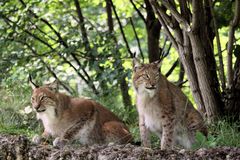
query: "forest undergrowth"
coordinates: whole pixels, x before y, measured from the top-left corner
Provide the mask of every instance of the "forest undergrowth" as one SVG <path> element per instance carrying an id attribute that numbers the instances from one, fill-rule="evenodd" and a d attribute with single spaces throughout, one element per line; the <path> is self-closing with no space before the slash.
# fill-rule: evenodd
<path id="1" fill-rule="evenodd" d="M 0 104 L 0 134 L 21 135 L 26 135 L 30 139 L 37 134 L 41 134 L 43 128 L 40 121 L 37 120 L 34 112 L 31 107 L 30 101 L 31 93 L 30 89 L 25 89 L 20 87 L 16 87 L 13 89 L 0 88 L 0 95 L 1 99 Z M 216 123 L 208 126 L 209 130 L 209 134 L 207 138 L 202 135 L 201 133 L 197 133 L 196 138 L 197 141 L 194 145 L 193 149 L 206 148 L 211 148 L 224 146 L 235 147 L 240 147 L 240 124 L 234 123 L 230 123 L 229 119 L 221 119 Z M 128 126 L 129 126 L 130 130 L 133 135 L 136 142 L 139 142 L 140 140 L 138 125 L 138 118 L 136 108 L 132 108 L 130 111 L 126 111 L 121 103 L 120 99 L 117 92 L 112 94 L 112 98 L 104 97 L 100 98 L 92 97 L 108 108 L 122 119 L 123 119 Z M 152 135 L 152 141 L 153 147 L 159 147 L 159 140 L 156 136 Z"/>

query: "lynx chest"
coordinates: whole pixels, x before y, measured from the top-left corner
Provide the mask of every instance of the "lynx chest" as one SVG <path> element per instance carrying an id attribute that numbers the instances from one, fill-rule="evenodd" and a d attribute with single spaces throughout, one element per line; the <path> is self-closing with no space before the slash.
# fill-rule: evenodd
<path id="1" fill-rule="evenodd" d="M 158 102 L 157 99 L 151 98 L 145 95 L 141 95 L 137 96 L 137 107 L 139 115 L 144 117 L 144 122 L 146 126 L 150 131 L 155 132 L 161 132 L 162 130 L 162 123 L 161 118 L 163 114 L 162 113 L 161 106 Z"/>

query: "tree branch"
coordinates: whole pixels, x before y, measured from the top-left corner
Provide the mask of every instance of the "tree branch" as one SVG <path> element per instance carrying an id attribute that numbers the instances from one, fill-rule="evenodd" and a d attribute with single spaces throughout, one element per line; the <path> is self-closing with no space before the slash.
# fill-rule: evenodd
<path id="1" fill-rule="evenodd" d="M 171 47 L 172 47 L 172 45 L 171 41 L 167 49 L 165 49 L 166 47 L 166 41 L 168 40 L 166 36 L 164 43 L 164 47 L 163 47 L 161 55 L 160 60 L 161 61 L 166 57 L 169 55 Z"/>
<path id="2" fill-rule="evenodd" d="M 199 13 L 201 2 L 198 0 L 192 0 L 192 10 L 193 14 L 192 21 L 192 28 L 193 32 L 197 30 L 198 29 L 200 24 L 199 21 L 200 16 L 204 16 L 199 14 L 200 12 Z"/>
<path id="3" fill-rule="evenodd" d="M 37 19 L 40 19 L 40 21 L 44 22 L 55 34 L 58 38 L 59 39 L 59 43 L 65 47 L 65 48 L 69 48 L 68 44 L 64 41 L 60 33 L 56 31 L 52 25 L 46 20 L 42 18 L 41 18 L 29 9 L 28 11 Z M 92 81 L 90 77 L 86 71 L 82 66 L 80 62 L 74 53 L 70 52 L 70 54 L 73 58 L 76 63 L 77 63 L 79 67 L 83 72 L 84 74 L 87 78 L 89 83 L 92 83 Z M 26 5 L 23 0 L 19 0 L 24 7 L 26 7 Z M 80 18 L 80 23 L 83 24 L 84 22 L 82 18 L 80 17 L 81 19 Z M 79 5 L 77 6 L 76 6 L 78 11 L 79 11 L 78 9 L 80 9 L 80 5 Z M 95 88 L 96 91 L 95 85 L 94 87 L 94 84 L 89 84 L 92 85 L 94 89 Z M 79 4 L 77 0 L 74 0 L 76 1 L 74 2 Z M 89 49 L 87 45 L 86 46 L 87 51 Z M 89 45 L 89 42 L 87 41 L 86 40 L 85 43 L 87 42 Z M 88 35 L 83 34 L 86 36 Z M 86 29 L 85 32 L 86 34 Z M 81 13 L 81 9 L 80 12 Z M 81 16 L 83 15 L 79 15 Z"/>
<path id="4" fill-rule="evenodd" d="M 105 0 L 106 2 L 106 10 L 108 19 L 107 17 L 108 28 L 110 29 L 108 29 L 110 33 L 113 33 L 114 29 L 113 18 L 112 17 L 112 13 L 111 2 L 109 0 Z M 114 37 L 115 39 L 115 36 Z"/>
<path id="5" fill-rule="evenodd" d="M 146 22 L 147 38 L 148 54 L 149 62 L 153 62 L 159 60 L 161 55 L 160 56 L 162 49 L 159 44 L 160 35 L 161 29 L 161 25 L 157 18 L 156 17 L 153 9 L 149 1 L 150 0 L 144 0 L 146 8 L 147 17 L 146 18 Z"/>
<path id="6" fill-rule="evenodd" d="M 149 0 L 144 0 L 146 6 L 147 18 L 145 19 L 149 20 L 147 19 L 154 20 L 155 19 L 155 15 L 154 10 L 153 10 Z"/>
<path id="7" fill-rule="evenodd" d="M 161 15 L 159 8 L 160 7 L 158 3 L 154 0 L 151 0 L 151 4 L 153 8 L 155 11 L 156 14 L 157 12 L 158 19 L 161 24 L 165 30 L 166 32 L 166 34 L 169 38 L 173 45 L 176 50 L 178 50 L 178 46 L 177 42 L 173 36 L 168 28 L 168 27 L 164 21 Z"/>
<path id="8" fill-rule="evenodd" d="M 131 3 L 138 14 L 140 18 L 144 21 L 145 24 L 146 22 L 146 20 L 143 15 L 140 11 L 136 6 L 134 2 L 132 1 L 134 0 L 130 0 Z"/>
<path id="9" fill-rule="evenodd" d="M 166 24 L 171 28 L 175 27 L 174 26 L 172 22 L 171 23 L 172 20 L 170 16 L 166 14 L 166 10 L 164 6 L 159 6 L 158 4 L 158 10 L 161 15 L 163 20 L 164 20 L 165 24 Z"/>
<path id="10" fill-rule="evenodd" d="M 66 47 L 67 45 L 64 41 L 59 32 L 57 32 L 55 28 L 45 19 L 39 17 L 39 16 L 29 9 L 27 11 L 37 19 L 38 19 L 47 25 L 55 34 L 58 38 L 59 43 L 60 43 Z M 22 5 L 26 8 L 27 7 L 24 1 L 23 0 L 19 0 Z"/>
<path id="11" fill-rule="evenodd" d="M 165 75 L 167 77 L 169 77 L 179 63 L 179 59 L 177 59 L 173 64 L 171 68 L 169 70 Z"/>
<path id="12" fill-rule="evenodd" d="M 179 13 L 178 12 L 175 8 L 176 7 L 171 6 L 173 5 L 168 2 L 164 0 L 162 2 L 162 4 L 168 9 L 169 9 L 174 18 L 176 19 L 179 24 L 183 26 L 183 28 L 186 32 L 190 32 L 191 30 L 191 28 L 187 20 Z"/>
<path id="13" fill-rule="evenodd" d="M 37 56 L 38 57 L 39 57 L 41 63 L 46 67 L 49 72 L 50 73 L 51 73 L 54 78 L 59 82 L 62 87 L 63 85 L 63 87 L 66 91 L 72 95 L 73 94 L 72 90 L 71 90 L 59 79 L 55 73 L 45 61 L 44 63 L 44 61 L 34 48 L 30 45 L 24 41 L 17 41 L 20 43 L 27 46 L 31 51 L 33 55 Z"/>
<path id="14" fill-rule="evenodd" d="M 144 63 L 144 57 L 141 47 L 140 41 L 136 32 L 134 24 L 132 19 L 130 16 L 130 22 L 134 32 L 135 37 L 137 41 L 138 46 L 140 53 L 140 54 L 142 58 L 142 62 Z"/>
<path id="15" fill-rule="evenodd" d="M 236 27 L 239 25 L 240 17 L 240 0 L 236 0 L 235 3 L 235 11 L 234 18 L 232 24 L 235 28 Z"/>
<path id="16" fill-rule="evenodd" d="M 120 20 L 116 11 L 116 9 L 112 1 L 113 0 L 110 0 L 111 5 L 113 9 L 113 11 L 119 25 L 122 36 L 128 51 L 132 59 L 134 56 L 134 54 L 132 53 L 129 45 L 124 32 L 123 29 L 123 27 Z"/>
<path id="17" fill-rule="evenodd" d="M 187 5 L 187 1 L 185 0 L 180 0 L 179 3 L 181 12 L 181 16 L 182 14 L 188 23 L 190 22 L 191 13 Z"/>
<path id="18" fill-rule="evenodd" d="M 43 40 L 37 36 L 33 34 L 27 30 L 24 29 L 23 31 L 32 37 L 46 46 L 52 50 L 54 50 L 51 45 Z M 10 27 L 12 27 L 11 23 L 14 24 L 16 23 L 12 21 L 6 16 L 4 15 L 1 15 Z"/>
<path id="19" fill-rule="evenodd" d="M 76 72 L 81 79 L 93 90 L 95 94 L 98 94 L 98 91 L 97 90 L 90 79 L 86 79 L 78 70 L 74 65 L 58 52 L 49 44 L 34 34 L 33 34 L 27 30 L 22 30 L 26 33 L 38 41 L 42 44 L 48 47 L 52 52 L 56 52 L 57 53 L 59 57 L 63 59 L 64 62 L 70 65 L 70 67 L 72 67 Z M 9 19 L 7 17 L 3 16 L 5 20 L 7 20 L 8 22 L 15 23 L 13 22 Z M 76 58 L 75 54 L 74 57 Z M 85 69 L 84 71 L 86 72 Z"/>
<path id="20" fill-rule="evenodd" d="M 235 11 L 233 21 L 231 21 L 230 25 L 229 34 L 229 38 L 227 50 L 228 56 L 227 67 L 228 75 L 227 73 L 228 84 L 228 88 L 231 88 L 233 83 L 233 77 L 232 60 L 232 55 L 234 39 L 234 33 L 236 28 L 239 24 L 240 18 L 240 0 L 236 0 L 235 3 Z"/>
<path id="21" fill-rule="evenodd" d="M 184 76 L 185 71 L 183 65 L 180 61 L 179 59 L 179 61 L 180 65 L 178 66 L 180 67 L 179 76 L 177 83 L 178 84 L 180 84 L 177 86 L 182 87 L 181 81 L 182 82 L 183 82 Z"/>
<path id="22" fill-rule="evenodd" d="M 164 41 L 164 43 L 162 47 L 162 51 L 163 53 L 166 46 L 168 38 L 169 37 L 165 36 Z M 160 54 L 163 55 L 163 54 L 164 53 Z"/>
<path id="23" fill-rule="evenodd" d="M 56 42 L 59 42 L 57 40 L 49 35 L 41 29 L 36 25 L 34 24 L 35 23 L 30 20 L 31 24 L 35 27 L 36 27 L 36 29 L 50 39 Z"/>
<path id="24" fill-rule="evenodd" d="M 126 74 L 122 74 L 124 75 L 118 76 L 118 81 L 120 88 L 122 99 L 123 103 L 125 107 L 125 109 L 129 111 L 131 106 L 132 106 L 131 97 L 128 91 L 129 91 L 129 87 L 127 82 L 126 79 L 127 75 Z M 118 48 L 118 44 L 116 36 L 114 34 L 114 28 L 113 21 L 112 12 L 111 8 L 112 4 L 111 0 L 105 0 L 106 2 L 106 9 L 108 18 L 108 22 L 112 22 L 113 23 L 108 23 L 109 27 L 109 31 L 112 35 L 115 43 L 116 45 L 116 49 Z M 119 69 L 123 71 L 124 71 L 124 68 L 121 60 L 121 63 L 119 65 Z M 119 59 L 119 50 L 117 50 L 116 53 L 118 54 L 117 56 Z M 115 61 L 117 60 L 116 58 Z"/>
<path id="25" fill-rule="evenodd" d="M 82 34 L 82 38 L 86 49 L 88 51 L 90 51 L 90 44 L 88 38 L 87 32 L 84 24 L 85 24 L 83 15 L 81 9 L 80 5 L 78 0 L 74 0 L 75 5 L 77 14 L 79 19 L 80 25 L 80 29 Z"/>
<path id="26" fill-rule="evenodd" d="M 164 59 L 167 55 L 169 55 L 171 47 L 172 47 L 172 43 L 170 41 L 170 43 L 167 49 L 166 50 L 168 38 L 169 37 L 165 36 L 164 43 L 162 49 L 162 53 L 159 55 L 161 55 L 160 60 Z"/>
<path id="27" fill-rule="evenodd" d="M 226 86 L 225 84 L 226 82 L 224 70 L 223 57 L 222 58 L 221 46 L 219 34 L 217 25 L 215 15 L 213 9 L 213 7 L 212 0 L 209 0 L 210 9 L 211 15 L 212 13 L 213 27 L 215 32 L 216 38 L 217 47 L 219 60 L 219 71 L 218 71 L 220 76 L 221 84 L 223 90 L 225 90 Z"/>

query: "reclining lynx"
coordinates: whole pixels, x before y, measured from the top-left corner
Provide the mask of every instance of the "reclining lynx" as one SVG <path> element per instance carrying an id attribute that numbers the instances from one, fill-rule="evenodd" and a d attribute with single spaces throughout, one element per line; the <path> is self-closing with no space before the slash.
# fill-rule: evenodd
<path id="1" fill-rule="evenodd" d="M 90 145 L 96 143 L 107 143 L 111 142 L 118 143 L 127 143 L 132 141 L 132 137 L 126 125 L 116 116 L 110 111 L 98 103 L 92 100 L 81 98 L 73 98 L 58 92 L 57 89 L 57 81 L 50 84 L 39 87 L 37 86 L 30 80 L 33 91 L 31 100 L 33 109 L 36 110 L 37 118 L 41 120 L 44 126 L 44 131 L 42 135 L 43 138 L 47 138 L 50 136 L 54 137 L 53 145 L 60 147 L 64 146 L 66 142 L 73 140 L 77 140 L 82 144 Z M 40 143 L 42 138 L 36 136 L 33 140 L 36 143 Z"/>
<path id="2" fill-rule="evenodd" d="M 173 145 L 180 145 L 186 148 L 190 148 L 194 142 L 195 138 L 195 134 L 197 130 L 201 132 L 205 135 L 207 135 L 207 129 L 204 123 L 203 119 L 197 110 L 195 110 L 192 104 L 180 89 L 172 83 L 167 80 L 160 72 L 160 62 L 155 62 L 148 64 L 142 64 L 136 59 L 134 59 L 133 64 L 133 83 L 136 94 L 136 100 L 137 108 L 139 116 L 139 123 L 141 139 L 143 145 L 149 147 L 150 147 L 149 131 L 154 132 L 161 140 L 161 149 L 172 149 Z"/>

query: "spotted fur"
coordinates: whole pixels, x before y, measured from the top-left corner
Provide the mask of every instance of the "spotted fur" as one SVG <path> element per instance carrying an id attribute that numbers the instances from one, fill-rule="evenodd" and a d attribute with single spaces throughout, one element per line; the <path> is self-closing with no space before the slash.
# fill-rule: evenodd
<path id="1" fill-rule="evenodd" d="M 57 138 L 53 141 L 53 145 L 62 147 L 67 142 L 73 140 L 78 140 L 81 144 L 88 145 L 96 143 L 128 143 L 132 141 L 132 137 L 126 125 L 115 115 L 110 111 L 98 103 L 92 100 L 83 98 L 73 98 L 57 91 L 56 85 L 51 84 L 38 87 L 32 85 L 33 89 L 32 100 L 31 99 L 33 109 L 36 111 L 37 117 L 39 119 L 42 121 L 44 128 L 44 132 L 41 138 L 35 136 L 36 143 L 40 143 L 40 139 L 49 137 L 50 136 Z"/>
<path id="2" fill-rule="evenodd" d="M 136 58 L 133 63 L 133 83 L 136 94 L 136 103 L 138 111 L 139 117 L 139 123 L 141 139 L 143 145 L 148 147 L 150 146 L 149 131 L 155 133 L 161 140 L 161 149 L 172 149 L 174 145 L 179 145 L 190 149 L 195 140 L 195 135 L 196 131 L 203 132 L 206 136 L 207 132 L 207 129 L 204 123 L 203 119 L 198 111 L 194 109 L 192 104 L 180 89 L 172 83 L 167 80 L 160 72 L 160 66 L 159 62 L 155 62 L 148 64 L 141 64 Z"/>

